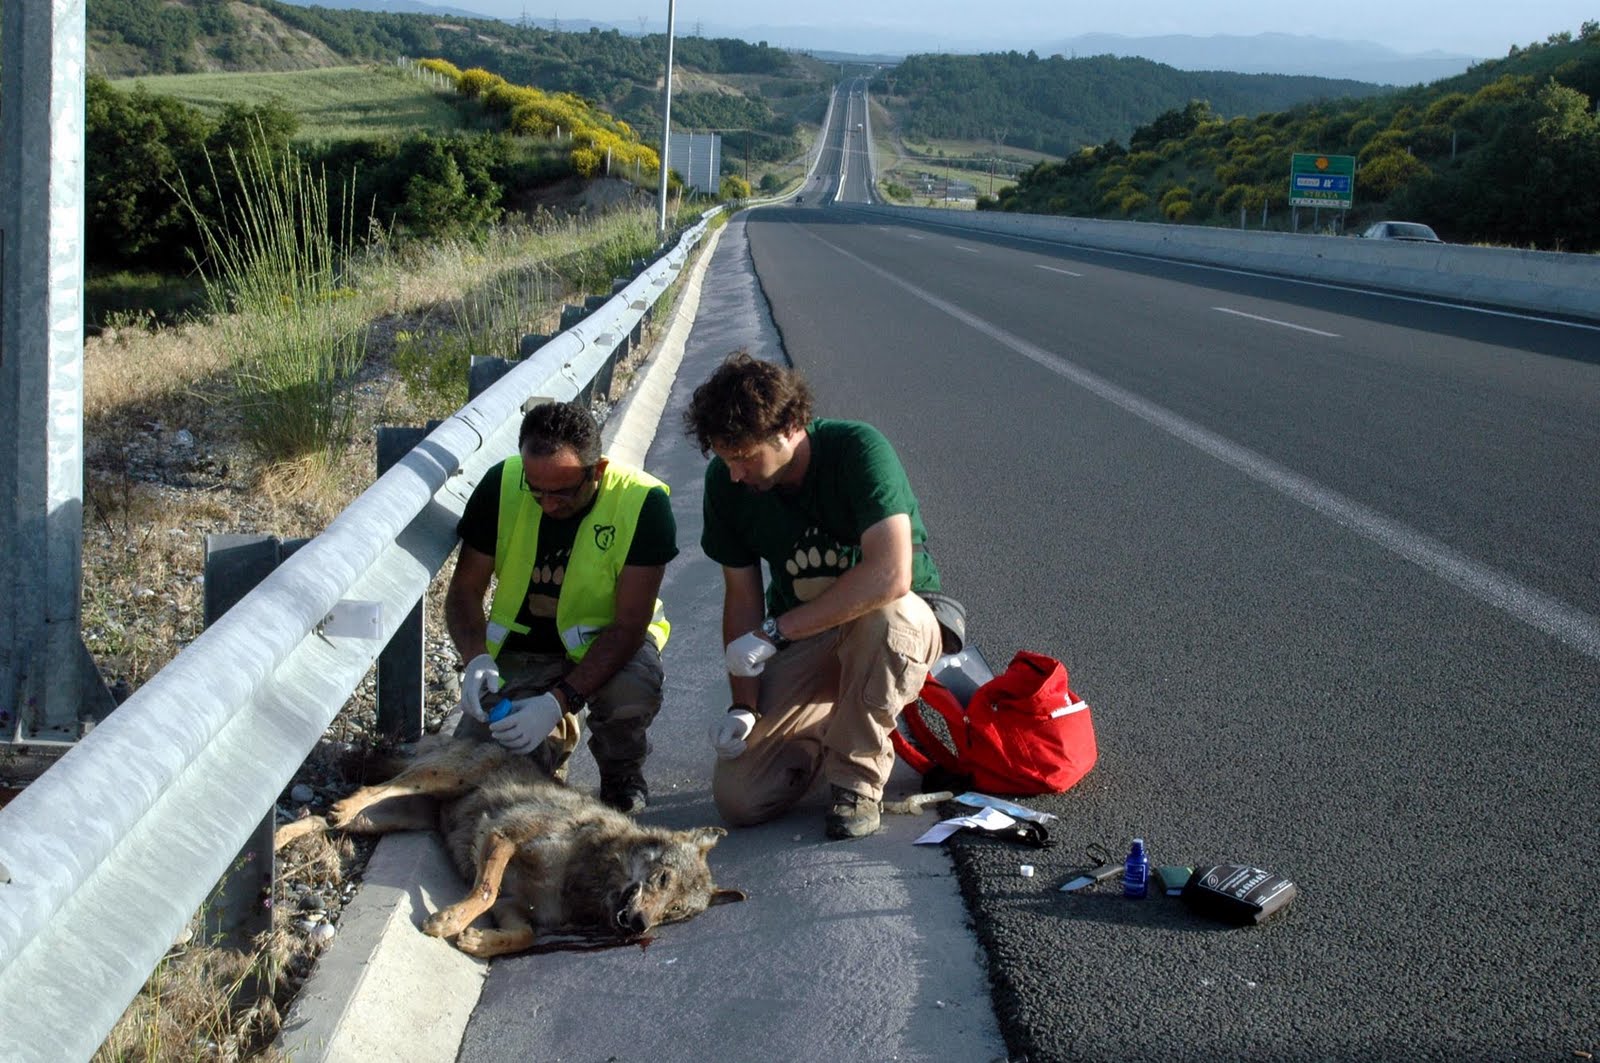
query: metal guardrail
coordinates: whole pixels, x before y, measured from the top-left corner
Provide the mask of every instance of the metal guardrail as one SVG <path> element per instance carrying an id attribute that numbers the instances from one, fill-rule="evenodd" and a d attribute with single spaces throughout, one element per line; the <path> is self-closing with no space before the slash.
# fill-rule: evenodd
<path id="1" fill-rule="evenodd" d="M 296 552 L 0 812 L 0 1053 L 7 1061 L 89 1059 L 253 832 L 453 550 L 456 522 L 474 485 L 493 464 L 514 452 L 524 401 L 532 396 L 569 400 L 582 390 L 675 279 L 718 207 L 682 236 L 675 247 L 583 321 L 553 338 L 434 430 L 315 538 Z M 341 601 L 379 602 L 378 636 L 359 639 L 323 633 L 324 621 Z M 271 860 L 271 853 L 247 853 L 245 859 Z"/>

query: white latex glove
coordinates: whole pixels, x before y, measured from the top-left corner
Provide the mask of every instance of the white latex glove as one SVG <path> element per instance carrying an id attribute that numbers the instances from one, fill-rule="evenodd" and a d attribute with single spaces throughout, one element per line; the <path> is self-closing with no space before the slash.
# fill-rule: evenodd
<path id="1" fill-rule="evenodd" d="M 524 754 L 532 752 L 558 726 L 563 714 L 560 703 L 553 694 L 546 693 L 514 702 L 510 714 L 490 725 L 491 734 L 502 746 L 514 753 Z"/>
<path id="2" fill-rule="evenodd" d="M 777 648 L 754 630 L 735 639 L 726 646 L 725 653 L 728 673 L 742 677 L 758 676 L 764 669 L 764 662 L 777 653 Z"/>
<path id="3" fill-rule="evenodd" d="M 756 716 L 746 708 L 733 708 L 724 713 L 722 717 L 713 721 L 709 730 L 711 743 L 720 759 L 733 759 L 745 752 L 746 740 L 756 723 Z"/>
<path id="4" fill-rule="evenodd" d="M 482 693 L 497 693 L 504 685 L 494 659 L 486 653 L 474 657 L 466 666 L 461 683 L 461 695 L 457 707 L 467 715 L 482 723 L 486 721 L 486 710 L 482 703 Z"/>

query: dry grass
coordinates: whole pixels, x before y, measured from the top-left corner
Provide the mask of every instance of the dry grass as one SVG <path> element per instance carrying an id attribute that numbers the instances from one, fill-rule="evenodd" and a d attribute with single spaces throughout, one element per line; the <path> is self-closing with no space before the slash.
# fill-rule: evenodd
<path id="1" fill-rule="evenodd" d="M 440 400 L 399 379 L 391 365 L 399 331 L 442 350 L 460 343 L 461 304 L 490 277 L 535 273 L 545 278 L 538 304 L 518 308 L 524 330 L 552 331 L 561 303 L 576 295 L 556 261 L 584 254 L 599 240 L 615 250 L 615 227 L 551 221 L 504 231 L 479 244 L 453 244 L 375 255 L 363 265 L 361 288 L 371 316 L 365 363 L 355 382 L 357 416 L 351 436 L 336 453 L 269 463 L 243 443 L 222 326 L 210 321 L 171 328 L 109 330 L 85 344 L 85 498 L 82 625 L 85 641 L 115 693 L 136 689 L 202 632 L 206 534 L 251 533 L 287 538 L 315 536 L 374 479 L 376 426 L 417 422 L 437 414 Z M 319 898 L 331 925 L 371 850 L 344 838 L 312 837 L 280 853 L 272 932 L 252 953 L 181 943 L 164 959 L 94 1058 L 101 1061 L 166 1061 L 276 1059 L 269 1047 L 285 1011 L 321 950 L 305 932 L 307 899 Z M 313 784 L 319 804 L 361 781 L 351 777 L 383 751 L 374 736 L 371 677 L 339 715 L 297 780 Z M 430 588 L 430 727 L 453 705 L 451 658 L 439 606 L 447 571 Z"/>

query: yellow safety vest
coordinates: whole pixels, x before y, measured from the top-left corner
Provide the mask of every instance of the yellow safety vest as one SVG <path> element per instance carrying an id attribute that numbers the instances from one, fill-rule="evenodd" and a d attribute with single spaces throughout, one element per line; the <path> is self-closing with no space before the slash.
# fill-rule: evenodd
<path id="1" fill-rule="evenodd" d="M 616 584 L 634 538 L 645 497 L 653 487 L 671 492 L 666 484 L 644 472 L 608 463 L 593 505 L 576 533 L 557 604 L 556 626 L 569 658 L 580 661 L 599 632 L 614 622 Z M 515 456 L 506 460 L 501 481 L 495 568 L 497 587 L 492 600 L 487 633 L 488 653 L 496 658 L 509 634 L 527 632 L 527 626 L 517 622 L 531 579 L 543 509 L 524 487 L 522 458 Z M 659 651 L 664 649 L 671 628 L 659 598 L 647 632 Z"/>

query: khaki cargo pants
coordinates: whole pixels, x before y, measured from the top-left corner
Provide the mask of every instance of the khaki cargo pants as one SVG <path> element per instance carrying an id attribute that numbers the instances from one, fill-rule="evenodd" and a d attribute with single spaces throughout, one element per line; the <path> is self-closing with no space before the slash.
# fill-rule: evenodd
<path id="1" fill-rule="evenodd" d="M 716 761 L 713 774 L 713 797 L 723 820 L 734 826 L 754 825 L 779 815 L 805 796 L 820 771 L 828 782 L 879 801 L 895 759 L 889 736 L 902 709 L 919 694 L 928 672 L 940 654 L 941 634 L 932 612 L 920 596 L 908 594 L 894 602 L 829 631 L 795 642 L 768 660 L 760 677 L 759 717 L 740 757 Z"/>
<path id="2" fill-rule="evenodd" d="M 649 748 L 646 731 L 662 705 L 663 672 L 660 653 L 648 637 L 634 657 L 591 697 L 583 713 L 566 715 L 551 736 L 529 755 L 547 775 L 565 782 L 567 763 L 579 743 L 585 717 L 590 732 L 589 747 L 599 769 L 603 789 L 643 780 L 643 767 Z M 547 691 L 574 666 L 564 654 L 504 653 L 496 660 L 505 684 L 500 693 L 515 700 Z M 456 736 L 493 741 L 488 725 L 464 716 L 457 725 Z"/>

